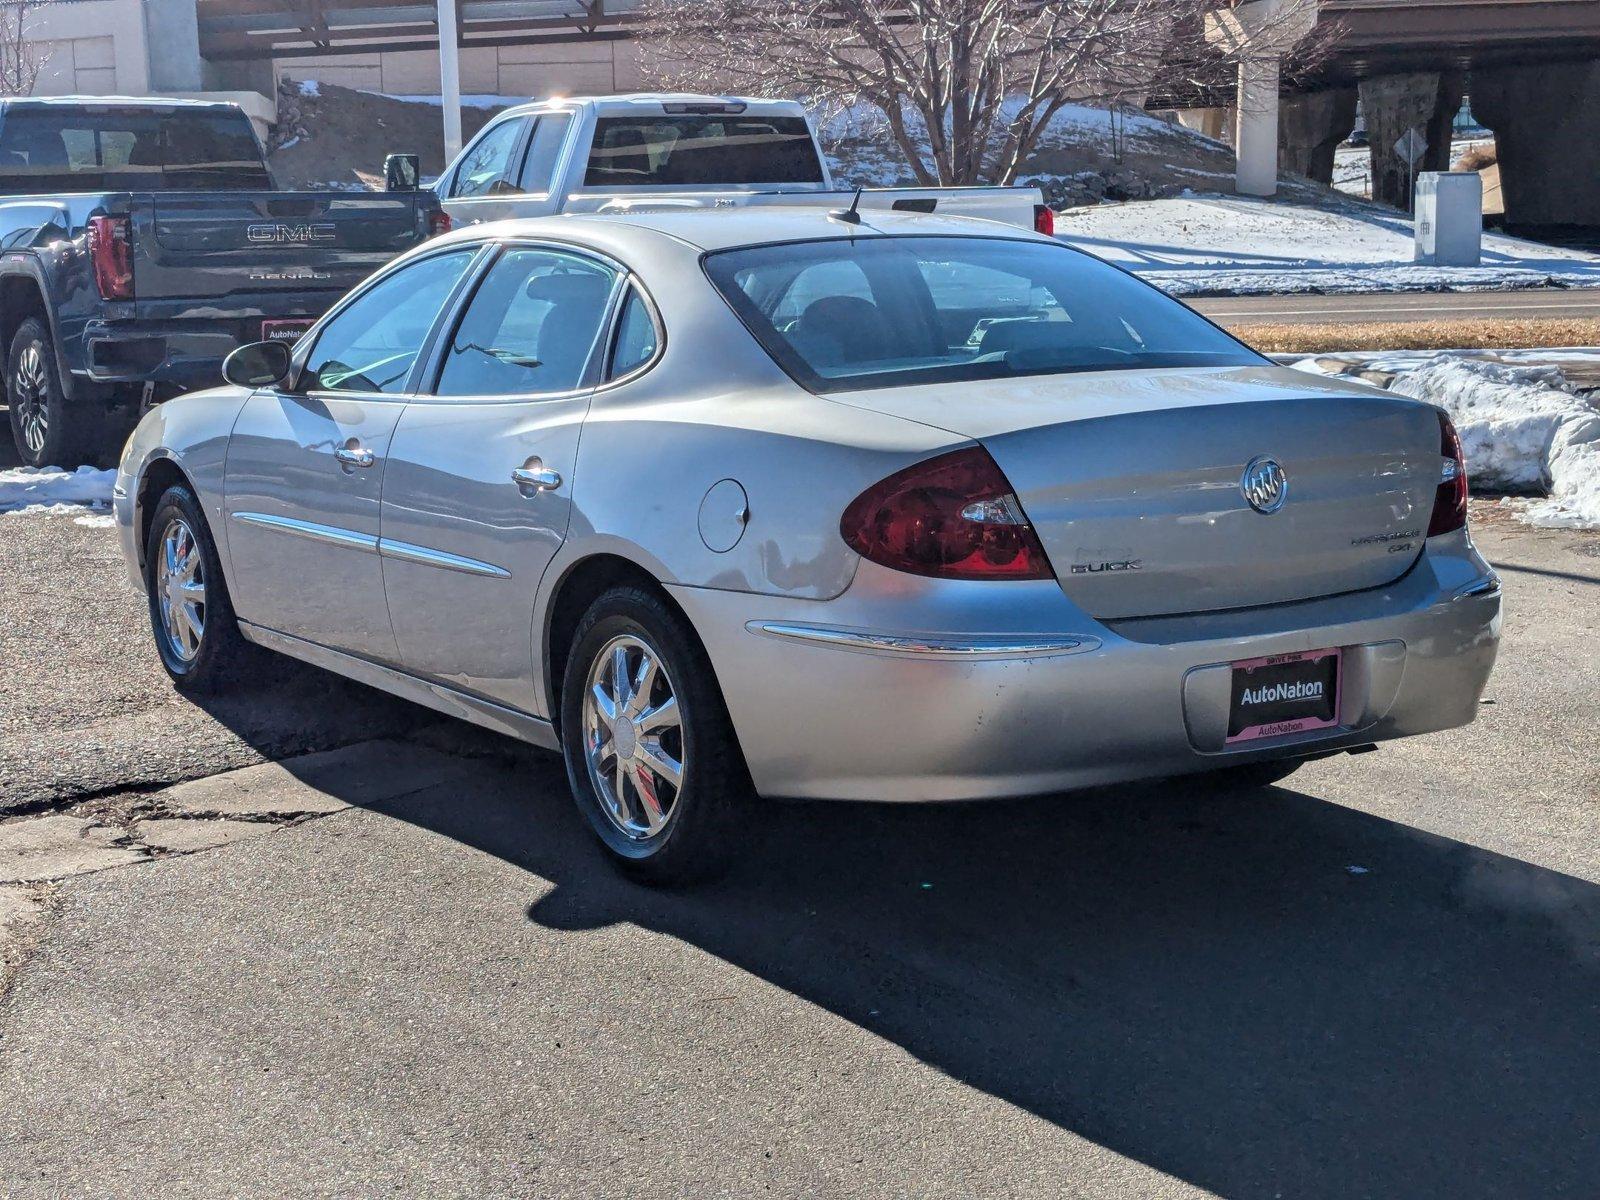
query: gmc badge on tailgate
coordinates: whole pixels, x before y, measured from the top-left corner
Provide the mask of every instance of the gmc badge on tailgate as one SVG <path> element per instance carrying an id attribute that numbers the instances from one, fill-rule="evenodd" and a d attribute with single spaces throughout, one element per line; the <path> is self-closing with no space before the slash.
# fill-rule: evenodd
<path id="1" fill-rule="evenodd" d="M 246 226 L 247 240 L 253 244 L 309 244 L 336 241 L 336 226 L 332 223 L 259 223 Z"/>

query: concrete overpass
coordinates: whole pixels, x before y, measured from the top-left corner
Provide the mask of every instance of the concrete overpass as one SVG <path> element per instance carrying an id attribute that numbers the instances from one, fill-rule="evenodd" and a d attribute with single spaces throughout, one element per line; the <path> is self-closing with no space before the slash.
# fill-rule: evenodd
<path id="1" fill-rule="evenodd" d="M 1282 101 L 1277 137 L 1283 167 L 1329 182 L 1335 146 L 1352 132 L 1358 96 L 1372 145 L 1374 198 L 1405 207 L 1409 173 L 1392 146 L 1409 129 L 1418 129 L 1430 144 L 1419 170 L 1448 170 L 1451 122 L 1469 92 L 1474 114 L 1496 134 L 1508 225 L 1527 226 L 1600 226 L 1600 0 L 1319 0 L 1318 21 L 1333 38 L 1331 55 L 1313 76 L 1296 82 Z"/>

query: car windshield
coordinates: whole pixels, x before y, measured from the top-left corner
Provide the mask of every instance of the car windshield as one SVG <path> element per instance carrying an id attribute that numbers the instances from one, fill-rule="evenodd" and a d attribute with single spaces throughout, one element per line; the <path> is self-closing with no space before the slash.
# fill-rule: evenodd
<path id="1" fill-rule="evenodd" d="M 598 118 L 584 180 L 586 187 L 643 187 L 673 185 L 793 184 L 823 182 L 819 157 L 806 120 L 801 117 L 750 117 L 723 115 L 663 115 Z"/>
<path id="2" fill-rule="evenodd" d="M 207 111 L 142 111 L 90 105 L 10 109 L 0 124 L 0 179 L 26 192 L 134 189 L 268 189 L 272 184 L 247 118 L 238 113 Z"/>
<path id="3" fill-rule="evenodd" d="M 773 358 L 800 383 L 819 392 L 938 382 L 1137 368 L 1260 364 L 1261 357 L 1177 302 L 1114 267 L 1062 245 L 1038 241 L 966 237 L 869 237 L 751 247 L 708 254 L 704 263 L 710 279 Z"/>

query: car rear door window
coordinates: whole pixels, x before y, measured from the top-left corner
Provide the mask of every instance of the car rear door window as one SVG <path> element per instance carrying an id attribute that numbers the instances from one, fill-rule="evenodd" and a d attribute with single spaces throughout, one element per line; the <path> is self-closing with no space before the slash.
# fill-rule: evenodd
<path id="1" fill-rule="evenodd" d="M 637 288 L 630 287 L 618 317 L 607 374 L 608 378 L 614 379 L 632 373 L 650 362 L 656 355 L 660 341 L 658 333 L 647 304 Z"/>
<path id="2" fill-rule="evenodd" d="M 318 333 L 301 375 L 301 391 L 403 392 L 413 366 L 443 306 L 473 258 L 475 246 L 425 258 L 394 271 L 373 284 L 330 319 Z"/>
<path id="3" fill-rule="evenodd" d="M 435 394 L 442 396 L 513 396 L 567 392 L 582 386 L 609 307 L 618 272 L 596 260 L 558 250 L 534 247 L 508 247 L 485 273 L 448 343 Z"/>
<path id="4" fill-rule="evenodd" d="M 513 118 L 494 125 L 468 148 L 457 167 L 451 189 L 451 198 L 463 198 L 497 195 L 520 190 L 511 180 L 513 156 L 521 139 L 525 121 Z"/>

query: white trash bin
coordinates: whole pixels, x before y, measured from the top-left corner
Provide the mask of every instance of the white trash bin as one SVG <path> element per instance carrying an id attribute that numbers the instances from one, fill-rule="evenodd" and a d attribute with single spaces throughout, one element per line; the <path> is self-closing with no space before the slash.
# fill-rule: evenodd
<path id="1" fill-rule="evenodd" d="M 1424 172 L 1417 178 L 1414 215 L 1416 263 L 1440 266 L 1478 266 L 1481 260 L 1482 222 L 1482 181 L 1478 172 Z"/>

